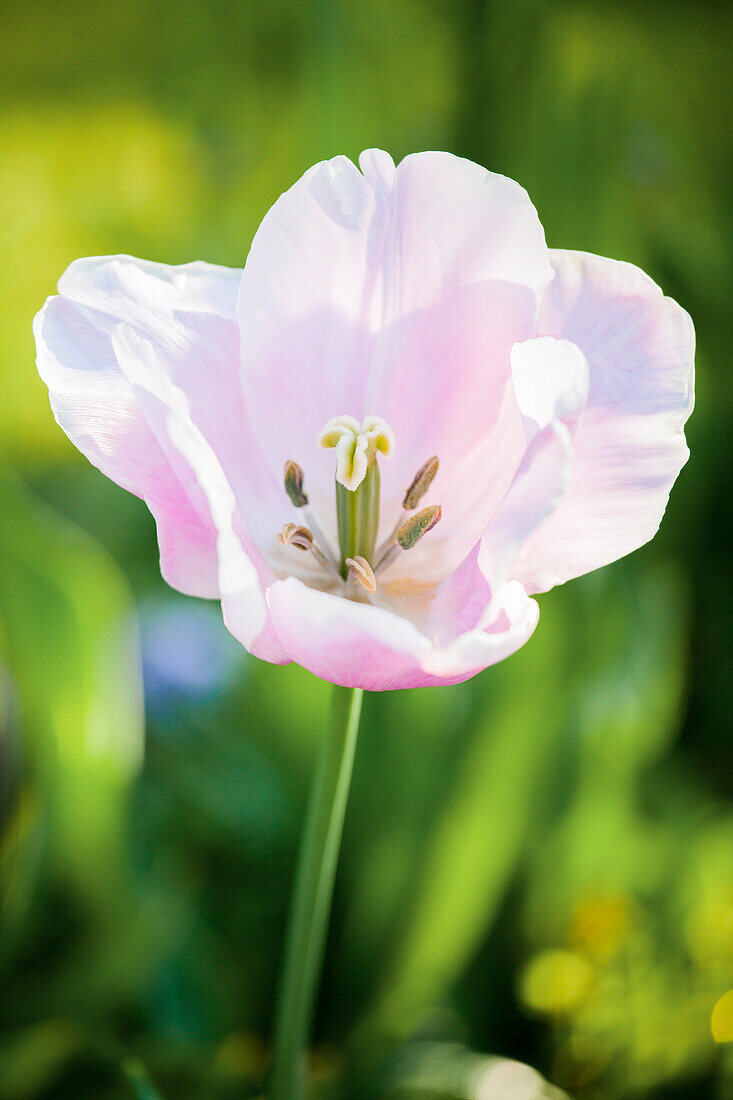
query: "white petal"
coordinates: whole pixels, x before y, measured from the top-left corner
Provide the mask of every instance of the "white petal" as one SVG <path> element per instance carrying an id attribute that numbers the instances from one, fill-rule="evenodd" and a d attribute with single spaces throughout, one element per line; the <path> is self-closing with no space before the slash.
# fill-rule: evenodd
<path id="1" fill-rule="evenodd" d="M 111 332 L 119 322 L 129 323 L 156 347 L 158 360 L 177 383 L 190 394 L 191 413 L 208 436 L 220 442 L 222 459 L 231 471 L 240 464 L 243 440 L 238 331 L 233 311 L 241 272 L 199 263 L 174 268 L 121 256 L 84 259 L 73 263 L 59 282 L 59 297 L 50 297 L 34 321 L 39 373 L 47 384 L 55 417 L 75 445 L 104 473 L 126 489 L 144 498 L 157 520 L 162 572 L 170 584 L 193 595 L 216 596 L 216 533 L 206 508 L 197 508 L 188 497 L 149 426 L 117 362 L 111 346 Z"/>
<path id="2" fill-rule="evenodd" d="M 568 340 L 549 337 L 537 337 L 514 345 L 511 354 L 512 377 L 517 401 L 522 414 L 531 424 L 530 435 L 546 427 L 554 419 L 567 420 L 578 414 L 586 404 L 589 387 L 589 367 L 584 354 L 577 345 Z"/>
<path id="3" fill-rule="evenodd" d="M 570 477 L 573 459 L 573 451 L 568 430 L 561 421 L 552 421 L 531 440 L 516 476 L 504 499 L 492 517 L 481 540 L 481 564 L 493 586 L 504 582 L 511 573 L 521 549 L 530 537 L 560 505 Z"/>
<path id="4" fill-rule="evenodd" d="M 256 554 L 242 522 L 234 494 L 218 459 L 211 446 L 193 422 L 186 396 L 159 366 L 154 349 L 148 341 L 139 338 L 131 327 L 120 323 L 112 332 L 112 343 L 118 362 L 151 426 L 182 483 L 191 482 L 190 495 L 201 494 L 205 500 L 216 530 L 218 584 L 224 618 L 230 630 L 250 649 L 267 624 L 267 609 L 257 570 L 251 556 Z M 262 565 L 268 581 L 273 575 Z"/>
<path id="5" fill-rule="evenodd" d="M 662 292 L 643 272 L 629 264 L 580 253 L 553 252 L 553 263 L 558 273 L 543 299 L 539 321 L 540 331 L 573 341 L 584 353 L 590 368 L 590 391 L 573 436 L 573 466 L 568 488 L 557 508 L 531 536 L 521 552 L 514 574 L 530 591 L 539 592 L 615 560 L 647 542 L 657 530 L 673 483 L 688 456 L 683 427 L 693 405 L 694 330 L 688 314 Z"/>

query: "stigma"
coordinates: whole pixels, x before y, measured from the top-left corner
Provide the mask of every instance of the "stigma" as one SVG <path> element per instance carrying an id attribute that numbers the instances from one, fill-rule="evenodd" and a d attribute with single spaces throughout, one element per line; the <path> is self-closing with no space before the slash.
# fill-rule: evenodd
<path id="1" fill-rule="evenodd" d="M 341 416 L 330 419 L 318 435 L 317 440 L 322 448 L 336 448 L 336 481 L 353 493 L 364 480 L 378 453 L 390 458 L 394 451 L 395 442 L 392 430 L 384 419 L 378 416 L 368 415 L 360 422 L 352 416 Z"/>

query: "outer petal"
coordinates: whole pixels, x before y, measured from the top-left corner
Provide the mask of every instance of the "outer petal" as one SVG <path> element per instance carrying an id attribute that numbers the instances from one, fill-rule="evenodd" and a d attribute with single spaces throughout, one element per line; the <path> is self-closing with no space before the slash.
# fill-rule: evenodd
<path id="1" fill-rule="evenodd" d="M 552 276 L 542 229 L 525 191 L 512 181 L 446 153 L 422 153 L 407 158 L 395 169 L 388 155 L 373 150 L 361 157 L 364 175 L 344 156 L 316 165 L 273 205 L 257 232 L 243 273 L 238 310 L 242 339 L 243 384 L 254 430 L 262 436 L 275 471 L 291 456 L 306 468 L 317 504 L 330 502 L 334 460 L 316 448 L 316 433 L 334 416 L 384 415 L 396 433 L 397 451 L 394 463 L 384 463 L 385 489 L 396 478 L 403 492 L 418 464 L 437 451 L 447 469 L 451 449 L 466 454 L 492 426 L 509 370 L 508 351 L 512 343 L 532 335 L 537 297 Z"/>
<path id="2" fill-rule="evenodd" d="M 659 526 L 672 485 L 689 454 L 682 428 L 693 407 L 694 330 L 688 314 L 662 292 L 643 272 L 629 264 L 581 253 L 552 252 L 556 278 L 546 292 L 540 311 L 539 332 L 569 339 L 581 348 L 590 366 L 590 392 L 573 438 L 573 468 L 568 488 L 560 504 L 527 541 L 512 574 L 532 592 L 542 591 L 622 557 L 651 539 Z"/>
<path id="3" fill-rule="evenodd" d="M 220 460 L 229 472 L 245 466 L 244 418 L 239 377 L 239 345 L 234 310 L 240 271 L 199 263 L 174 268 L 120 256 L 75 261 L 59 281 L 59 297 L 50 297 L 34 321 L 39 372 L 49 388 L 52 407 L 60 426 L 90 461 L 121 486 L 146 499 L 157 521 L 163 574 L 172 585 L 193 595 L 216 596 L 216 532 L 204 500 L 193 503 L 177 478 L 138 405 L 132 389 L 119 367 L 111 345 L 111 330 L 124 320 L 153 345 L 162 368 L 188 394 L 193 418 L 208 438 L 215 441 Z"/>
<path id="4" fill-rule="evenodd" d="M 162 448 L 191 500 L 198 504 L 200 499 L 205 502 L 216 531 L 217 578 L 224 619 L 229 629 L 251 651 L 268 660 L 282 663 L 287 660 L 268 627 L 268 615 L 262 585 L 273 581 L 274 575 L 253 545 L 242 520 L 234 494 L 216 454 L 192 419 L 188 399 L 161 368 L 151 343 L 139 338 L 130 327 L 120 324 L 113 330 L 112 341 L 117 360 Z"/>
<path id="5" fill-rule="evenodd" d="M 374 691 L 462 682 L 488 666 L 505 658 L 518 649 L 531 635 L 537 623 L 539 611 L 535 602 L 527 597 L 519 584 L 509 584 L 497 594 L 484 621 L 472 629 L 458 635 L 442 646 L 429 638 L 407 619 L 384 608 L 359 603 L 309 588 L 293 577 L 275 583 L 268 591 L 268 601 L 273 627 L 280 643 L 291 658 L 320 677 L 335 683 Z"/>

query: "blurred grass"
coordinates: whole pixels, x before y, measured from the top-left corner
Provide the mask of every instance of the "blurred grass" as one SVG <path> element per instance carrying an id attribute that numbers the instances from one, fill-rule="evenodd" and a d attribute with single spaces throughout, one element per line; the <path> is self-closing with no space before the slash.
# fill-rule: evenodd
<path id="1" fill-rule="evenodd" d="M 133 0 L 117 7 L 6 0 L 0 15 L 0 356 L 2 363 L 0 585 L 0 1095 L 9 1100 L 146 1097 L 224 1100 L 259 1095 L 295 842 L 329 690 L 300 670 L 259 666 L 228 640 L 214 609 L 167 591 L 158 574 L 153 525 L 144 507 L 85 465 L 54 423 L 34 367 L 30 321 L 66 265 L 77 256 L 121 251 L 174 263 L 196 258 L 240 266 L 258 222 L 274 198 L 316 159 L 378 143 L 398 157 L 419 148 L 449 148 L 520 180 L 537 204 L 550 242 L 638 262 L 692 313 L 698 333 L 698 401 L 689 433 L 692 452 L 657 540 L 632 558 L 543 598 L 541 629 L 522 653 L 464 686 L 368 699 L 346 831 L 313 1060 L 324 1093 L 367 1098 L 388 1093 L 394 1065 L 421 1065 L 411 1095 L 448 1095 L 438 1083 L 469 1046 L 528 1061 L 580 1100 L 733 1096 L 732 1046 L 712 1040 L 710 1013 L 733 984 L 733 874 L 730 517 L 731 176 L 730 6 L 716 3 L 573 0 L 406 0 L 249 3 Z M 146 700 L 146 754 L 142 763 L 141 685 L 133 609 L 140 609 Z"/>
<path id="2" fill-rule="evenodd" d="M 143 727 L 141 679 L 131 597 L 112 560 L 95 544 L 27 494 L 5 471 L 0 487 L 0 505 L 4 519 L 0 541 L 5 568 L 0 575 L 0 605 L 5 626 L 4 659 L 17 695 L 18 714 L 24 734 L 22 751 L 25 765 L 37 772 L 50 832 L 51 859 L 63 865 L 85 903 L 107 914 L 118 901 L 104 877 L 111 864 L 124 865 L 125 798 L 142 758 Z"/>

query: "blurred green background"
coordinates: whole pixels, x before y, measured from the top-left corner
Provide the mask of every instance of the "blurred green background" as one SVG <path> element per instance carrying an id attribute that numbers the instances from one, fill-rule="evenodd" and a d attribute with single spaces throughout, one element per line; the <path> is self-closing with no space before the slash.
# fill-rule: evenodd
<path id="1" fill-rule="evenodd" d="M 143 505 L 87 466 L 55 425 L 35 369 L 30 319 L 76 256 L 122 252 L 173 263 L 199 258 L 241 267 L 256 225 L 277 195 L 319 158 L 379 144 L 398 158 L 420 148 L 450 149 L 519 180 L 531 193 L 551 243 L 636 261 L 691 312 L 698 332 L 698 405 L 688 429 L 693 459 L 678 480 L 659 537 L 631 558 L 541 598 L 542 624 L 523 652 L 461 687 L 367 696 L 312 1057 L 320 1096 L 349 1098 L 496 1095 L 470 1086 L 480 1051 L 523 1060 L 578 1099 L 733 1097 L 733 1044 L 714 1041 L 710 1014 L 733 982 L 733 791 L 730 533 L 731 164 L 730 5 L 691 1 L 637 4 L 620 0 L 347 0 L 245 2 L 5 0 L 0 15 L 0 747 L 0 1095 L 3 1100 L 232 1100 L 260 1095 L 293 859 L 309 776 L 328 703 L 328 687 L 297 668 L 272 668 L 250 659 L 225 632 L 216 606 L 174 594 L 159 578 L 153 522 Z"/>

